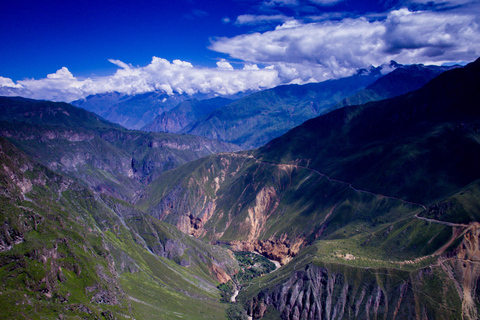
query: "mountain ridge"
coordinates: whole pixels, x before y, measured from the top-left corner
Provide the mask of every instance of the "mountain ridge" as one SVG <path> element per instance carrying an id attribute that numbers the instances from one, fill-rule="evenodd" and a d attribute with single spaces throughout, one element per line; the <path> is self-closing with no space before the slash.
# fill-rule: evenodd
<path id="1" fill-rule="evenodd" d="M 181 164 L 215 152 L 240 150 L 239 148 L 226 143 L 188 135 L 178 135 L 167 133 L 149 133 L 128 130 L 116 124 L 111 123 L 88 111 L 63 103 L 46 102 L 20 99 L 0 98 L 0 134 L 7 137 L 36 160 L 50 168 L 79 179 L 95 190 L 101 191 L 125 200 L 132 200 L 137 192 L 162 172 L 173 168 Z"/>
<path id="2" fill-rule="evenodd" d="M 217 109 L 185 127 L 182 132 L 223 140 L 239 145 L 244 149 L 249 149 L 261 146 L 275 137 L 279 136 L 295 126 L 300 124 L 304 121 L 320 114 L 339 101 L 371 83 L 378 77 L 378 73 L 374 72 L 366 75 L 358 75 L 340 79 L 302 85 L 284 85 L 258 92 L 236 101 L 226 106 Z"/>
<path id="3" fill-rule="evenodd" d="M 204 100 L 192 99 L 186 100 L 180 103 L 172 109 L 164 112 L 155 118 L 152 122 L 141 128 L 142 131 L 153 132 L 167 132 L 178 133 L 191 122 L 196 120 L 203 115 L 232 102 L 234 100 L 220 97 Z"/>

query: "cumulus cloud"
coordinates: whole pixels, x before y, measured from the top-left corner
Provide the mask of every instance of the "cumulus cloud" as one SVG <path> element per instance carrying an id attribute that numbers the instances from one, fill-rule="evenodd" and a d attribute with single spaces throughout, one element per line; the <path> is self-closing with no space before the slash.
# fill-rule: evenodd
<path id="1" fill-rule="evenodd" d="M 256 65 L 246 64 L 242 70 L 235 70 L 229 62 L 224 59 L 217 62 L 217 68 L 199 68 L 194 66 L 189 62 L 178 60 L 170 61 L 153 56 L 151 63 L 143 67 L 135 67 L 119 60 L 110 59 L 109 61 L 120 68 L 113 75 L 102 77 L 79 79 L 73 76 L 68 69 L 64 67 L 42 79 L 27 79 L 19 81 L 15 84 L 11 79 L 0 77 L 0 86 L 6 86 L 22 89 L 23 96 L 38 99 L 44 99 L 58 101 L 72 101 L 93 94 L 116 91 L 128 94 L 136 94 L 160 90 L 169 94 L 180 93 L 194 94 L 199 92 L 204 93 L 211 93 L 221 95 L 228 95 L 250 90 L 259 90 L 272 87 L 281 84 L 277 70 L 273 68 L 260 68 Z"/>
<path id="2" fill-rule="evenodd" d="M 347 18 L 337 21 L 326 21 L 306 24 L 293 20 L 285 23 L 274 30 L 262 33 L 245 34 L 230 38 L 219 38 L 211 44 L 210 49 L 227 54 L 231 57 L 253 63 L 274 64 L 283 80 L 321 81 L 328 78 L 351 74 L 358 68 L 370 65 L 380 65 L 393 60 L 406 64 L 413 63 L 439 64 L 449 61 L 472 61 L 480 55 L 480 25 L 478 15 L 458 12 L 445 12 L 411 11 L 405 8 L 389 12 L 385 19 L 369 20 L 365 18 Z"/>
<path id="3" fill-rule="evenodd" d="M 234 70 L 233 66 L 228 62 L 224 59 L 221 59 L 220 61 L 216 63 L 219 70 Z"/>
<path id="4" fill-rule="evenodd" d="M 21 88 L 21 85 L 17 84 L 14 83 L 12 79 L 0 76 L 0 87 L 17 88 Z"/>

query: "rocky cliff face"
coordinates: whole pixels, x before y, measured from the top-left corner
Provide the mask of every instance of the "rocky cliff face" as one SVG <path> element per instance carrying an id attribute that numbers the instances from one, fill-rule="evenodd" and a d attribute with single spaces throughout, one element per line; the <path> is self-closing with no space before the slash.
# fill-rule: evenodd
<path id="1" fill-rule="evenodd" d="M 352 222 L 367 225 L 365 215 L 372 221 L 383 216 L 396 220 L 396 216 L 421 206 L 350 188 L 347 183 L 329 179 L 321 173 L 295 164 L 286 165 L 262 162 L 247 153 L 223 154 L 202 159 L 177 169 L 168 172 L 149 186 L 138 203 L 150 214 L 159 219 L 175 225 L 185 233 L 207 239 L 213 243 L 229 244 L 236 251 L 256 251 L 284 265 L 299 253 L 300 249 L 311 243 L 316 239 L 332 235 L 339 229 Z M 343 232 L 337 236 L 346 237 Z M 362 211 L 362 215 L 355 214 Z"/>
<path id="2" fill-rule="evenodd" d="M 248 313 L 253 319 L 260 319 L 269 314 L 275 313 L 283 319 L 400 319 L 478 319 L 480 296 L 479 286 L 480 282 L 480 224 L 472 223 L 464 232 L 463 242 L 452 252 L 439 257 L 436 263 L 416 270 L 406 271 L 384 268 L 366 268 L 317 262 L 304 265 L 292 271 L 286 279 L 260 292 L 247 303 Z"/>

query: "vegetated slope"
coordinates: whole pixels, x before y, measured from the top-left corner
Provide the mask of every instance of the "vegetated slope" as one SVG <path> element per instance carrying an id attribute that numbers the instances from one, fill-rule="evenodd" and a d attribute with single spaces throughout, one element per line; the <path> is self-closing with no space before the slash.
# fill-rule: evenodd
<path id="1" fill-rule="evenodd" d="M 380 78 L 355 94 L 344 99 L 333 107 L 334 110 L 349 105 L 360 105 L 372 101 L 377 101 L 394 97 L 416 90 L 420 88 L 431 80 L 445 71 L 458 67 L 458 66 L 449 67 L 437 66 L 426 66 L 421 64 L 405 65 L 399 65 L 392 61 L 391 66 L 396 68 L 393 71 Z"/>
<path id="2" fill-rule="evenodd" d="M 17 97 L 0 97 L 0 121 L 11 122 L 18 124 L 25 123 L 35 125 L 57 125 L 69 127 L 79 127 L 91 129 L 96 129 L 100 128 L 104 129 L 111 128 L 121 129 L 122 127 L 116 124 L 110 122 L 92 113 L 65 103 L 29 99 Z"/>
<path id="3" fill-rule="evenodd" d="M 170 110 L 164 112 L 158 116 L 150 123 L 142 128 L 141 129 L 142 131 L 153 132 L 168 132 L 175 133 L 179 132 L 190 123 L 199 119 L 201 116 L 226 105 L 234 101 L 233 100 L 220 97 L 202 100 L 194 99 L 190 99 L 182 102 Z"/>
<path id="4" fill-rule="evenodd" d="M 258 147 L 279 136 L 308 119 L 315 117 L 323 113 L 338 102 L 370 84 L 378 78 L 379 70 L 374 70 L 366 74 L 359 74 L 346 78 L 302 85 L 291 85 L 281 86 L 255 93 L 215 110 L 184 128 L 181 132 L 218 139 L 239 145 L 244 149 L 249 149 Z"/>
<path id="5" fill-rule="evenodd" d="M 0 114 L 3 114 L 0 129 L 0 134 L 8 138 L 34 158 L 51 169 L 78 178 L 92 188 L 125 200 L 130 200 L 151 180 L 163 172 L 179 165 L 213 153 L 225 151 L 236 151 L 238 147 L 226 143 L 188 135 L 178 135 L 162 133 L 147 133 L 127 130 L 100 118 L 94 114 L 67 104 L 21 99 L 1 98 Z"/>
<path id="6" fill-rule="evenodd" d="M 142 208 L 154 216 L 177 225 L 184 232 L 228 245 L 237 250 L 257 251 L 286 265 L 269 276 L 255 281 L 241 293 L 241 300 L 247 304 L 247 313 L 255 319 L 264 316 L 287 319 L 367 319 L 375 318 L 402 319 L 415 318 L 478 319 L 480 300 L 476 289 L 480 276 L 478 212 L 478 181 L 480 177 L 480 108 L 480 59 L 464 67 L 445 72 L 417 91 L 392 99 L 339 109 L 309 121 L 259 149 L 248 152 L 210 156 L 182 166 L 163 175 L 149 186 L 139 202 Z"/>
<path id="7" fill-rule="evenodd" d="M 70 180 L 32 161 L 23 153 L 5 139 L 0 138 L 0 217 L 2 221 L 2 233 L 0 237 L 0 302 L 2 317 L 10 319 L 56 319 L 60 318 L 105 319 L 170 319 L 175 318 L 198 319 L 200 314 L 204 319 L 216 319 L 225 312 L 224 306 L 219 303 L 220 293 L 216 288 L 217 284 L 228 280 L 238 267 L 235 260 L 224 249 L 210 246 L 187 236 L 172 227 L 145 215 L 129 204 L 107 196 L 100 196 Z M 189 309 L 184 307 L 188 300 Z"/>
<path id="8" fill-rule="evenodd" d="M 298 163 L 314 170 L 319 170 L 333 179 L 346 181 L 356 188 L 422 203 L 428 203 L 437 198 L 442 197 L 480 178 L 478 134 L 480 109 L 478 105 L 480 94 L 479 66 L 480 60 L 463 67 L 445 72 L 417 91 L 395 98 L 336 110 L 322 117 L 310 120 L 258 150 L 255 156 L 264 161 L 279 163 Z"/>

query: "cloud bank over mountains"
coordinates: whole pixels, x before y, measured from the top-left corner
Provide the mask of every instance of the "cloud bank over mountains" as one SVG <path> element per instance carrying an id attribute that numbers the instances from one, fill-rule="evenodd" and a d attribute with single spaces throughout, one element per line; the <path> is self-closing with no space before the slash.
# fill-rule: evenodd
<path id="1" fill-rule="evenodd" d="M 258 90 L 268 87 L 278 85 L 278 73 L 270 68 L 260 69 L 254 65 L 246 65 L 244 70 L 235 70 L 225 59 L 217 62 L 218 68 L 198 68 L 188 62 L 177 60 L 170 62 L 165 59 L 153 57 L 151 63 L 144 67 L 135 67 L 121 61 L 112 59 L 108 60 L 120 68 L 111 76 L 82 79 L 73 76 L 66 66 L 43 79 L 29 79 L 17 81 L 16 86 L 28 91 L 27 97 L 38 99 L 44 99 L 58 101 L 71 101 L 82 98 L 88 95 L 114 91 L 129 94 L 135 94 L 161 90 L 168 94 L 181 93 L 193 94 L 198 92 L 207 93 L 216 93 L 220 95 L 229 95 L 248 90 Z M 14 85 L 12 80 L 4 78 L 3 83 Z"/>
<path id="2" fill-rule="evenodd" d="M 382 65 L 394 60 L 403 64 L 419 63 L 436 64 L 474 60 L 480 56 L 480 6 L 477 1 L 457 0 L 437 2 L 422 0 L 411 0 L 407 3 L 418 5 L 419 10 L 403 7 L 381 14 L 375 14 L 353 17 L 331 12 L 328 16 L 306 16 L 300 19 L 279 14 L 240 15 L 234 20 L 225 19 L 224 23 L 246 26 L 271 25 L 271 29 L 228 37 L 211 38 L 210 49 L 226 56 L 217 62 L 217 68 L 206 68 L 195 66 L 188 62 L 179 60 L 169 61 L 159 57 L 153 57 L 151 63 L 145 66 L 133 66 L 125 62 L 113 59 L 108 60 L 120 68 L 110 76 L 79 78 L 75 77 L 66 66 L 42 79 L 26 79 L 15 82 L 8 78 L 0 77 L 0 94 L 14 95 L 19 94 L 33 98 L 61 101 L 71 101 L 92 94 L 115 91 L 130 94 L 142 93 L 161 89 L 168 94 L 179 93 L 193 94 L 198 92 L 228 95 L 243 91 L 270 88 L 282 84 L 316 82 L 351 75 L 359 68 Z M 277 5 L 298 5 L 297 1 L 276 1 Z M 325 5 L 330 5 L 339 1 L 313 1 Z"/>

